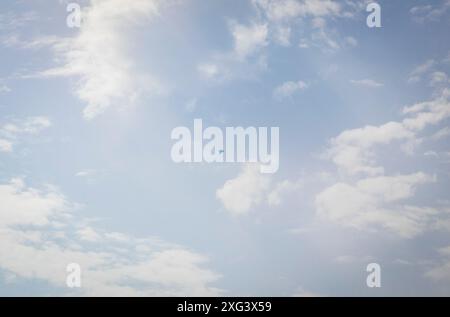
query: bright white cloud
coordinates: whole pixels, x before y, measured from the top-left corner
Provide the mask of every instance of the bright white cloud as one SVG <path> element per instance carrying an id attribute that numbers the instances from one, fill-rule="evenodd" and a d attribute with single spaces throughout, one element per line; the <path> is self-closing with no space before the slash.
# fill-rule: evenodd
<path id="1" fill-rule="evenodd" d="M 257 164 L 251 164 L 245 166 L 243 170 L 236 178 L 226 181 L 222 188 L 218 189 L 216 193 L 217 198 L 221 201 L 227 211 L 234 215 L 241 215 L 246 214 L 256 205 L 262 202 L 265 194 L 269 188 L 270 184 L 270 180 L 267 175 L 261 174 Z"/>

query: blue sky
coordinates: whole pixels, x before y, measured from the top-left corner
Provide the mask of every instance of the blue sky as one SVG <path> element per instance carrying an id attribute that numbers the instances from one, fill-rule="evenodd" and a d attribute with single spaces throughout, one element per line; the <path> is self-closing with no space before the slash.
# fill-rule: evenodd
<path id="1" fill-rule="evenodd" d="M 450 295 L 450 251 L 449 150 L 450 84 L 449 1 L 380 1 L 382 28 L 369 28 L 366 24 L 366 0 L 330 1 L 326 0 L 180 1 L 137 0 L 125 5 L 119 0 L 78 1 L 83 10 L 82 28 L 67 27 L 67 1 L 2 1 L 0 13 L 0 286 L 0 295 L 154 295 L 345 296 Z M 261 174 L 255 166 L 236 163 L 175 164 L 170 157 L 172 128 L 192 125 L 195 118 L 202 118 L 204 126 L 280 127 L 280 167 L 276 174 Z M 82 267 L 82 287 L 74 290 L 66 286 L 66 266 L 74 261 Z M 367 263 L 379 263 L 382 270 L 382 288 L 366 287 Z"/>

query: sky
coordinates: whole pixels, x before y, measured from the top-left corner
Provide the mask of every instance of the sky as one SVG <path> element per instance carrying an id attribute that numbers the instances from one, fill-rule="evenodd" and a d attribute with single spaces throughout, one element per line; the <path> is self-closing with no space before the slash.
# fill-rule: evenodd
<path id="1" fill-rule="evenodd" d="M 372 1 L 292 0 L 136 0 L 125 3 L 120 0 L 20 0 L 0 2 L 0 296 L 450 296 L 450 124 L 450 0 L 380 0 L 381 27 L 368 28 L 366 6 Z M 194 119 L 202 119 L 204 127 L 279 127 L 279 170 L 270 174 L 261 173 L 257 163 L 175 163 L 171 157 L 171 130 L 181 126 L 193 129 Z M 366 267 L 376 262 L 381 268 L 381 287 L 368 288 Z M 69 263 L 77 263 L 81 269 L 81 287 L 69 288 L 66 282 Z M 81 27 L 69 27 L 67 5 L 72 1 L 82 7 Z"/>

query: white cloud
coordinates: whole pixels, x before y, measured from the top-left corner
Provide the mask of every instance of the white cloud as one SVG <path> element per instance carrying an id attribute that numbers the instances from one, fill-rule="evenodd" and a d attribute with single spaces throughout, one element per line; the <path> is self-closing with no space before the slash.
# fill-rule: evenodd
<path id="1" fill-rule="evenodd" d="M 402 142 L 405 151 L 410 150 L 407 146 L 413 146 L 421 140 L 417 138 L 417 133 L 421 131 L 426 127 L 431 125 L 435 125 L 450 117 L 450 104 L 449 100 L 450 94 L 450 90 L 443 90 L 441 95 L 430 101 L 422 102 L 403 109 L 403 114 L 407 117 L 398 122 L 394 121 L 383 124 L 379 126 L 367 126 L 363 128 L 348 130 L 343 132 L 331 140 L 330 147 L 327 152 L 327 156 L 343 171 L 353 175 L 360 173 L 371 175 L 383 174 L 384 168 L 377 166 L 373 159 L 375 155 L 374 150 L 375 146 L 389 144 L 395 141 Z"/>
<path id="2" fill-rule="evenodd" d="M 264 11 L 269 20 L 276 21 L 308 16 L 317 17 L 339 15 L 341 12 L 341 5 L 339 2 L 328 0 L 310 0 L 306 1 L 286 0 L 253 0 L 253 3 Z"/>
<path id="3" fill-rule="evenodd" d="M 418 103 L 403 109 L 404 119 L 398 122 L 393 121 L 376 126 L 372 126 L 344 131 L 331 140 L 327 155 L 338 168 L 342 180 L 328 187 L 318 194 L 315 202 L 317 213 L 321 218 L 346 226 L 368 231 L 386 230 L 405 238 L 411 238 L 429 230 L 437 230 L 444 229 L 449 214 L 436 208 L 411 205 L 406 200 L 413 197 L 416 188 L 420 185 L 436 181 L 434 177 L 419 171 L 408 175 L 395 174 L 390 176 L 384 176 L 385 168 L 376 161 L 378 146 L 391 144 L 397 141 L 404 152 L 422 141 L 425 128 L 437 125 L 450 117 L 450 91 L 445 89 L 432 100 Z M 353 181 L 349 183 L 349 175 Z"/>
<path id="4" fill-rule="evenodd" d="M 444 138 L 450 135 L 450 129 L 449 127 L 445 127 L 441 129 L 434 134 L 432 135 L 432 139 L 437 140 L 443 138 Z"/>
<path id="5" fill-rule="evenodd" d="M 280 26 L 275 29 L 275 33 L 274 37 L 276 42 L 280 45 L 287 47 L 291 45 L 290 39 L 291 35 L 291 29 L 290 27 L 286 27 Z"/>
<path id="6" fill-rule="evenodd" d="M 0 88 L 0 93 L 6 93 L 11 92 L 11 89 L 7 86 L 5 85 L 1 85 Z"/>
<path id="7" fill-rule="evenodd" d="M 225 182 L 223 186 L 216 191 L 216 196 L 221 202 L 227 211 L 236 216 L 248 214 L 255 208 L 263 205 L 271 207 L 279 206 L 285 202 L 289 195 L 294 195 L 303 189 L 304 181 L 300 179 L 294 181 L 288 180 L 274 181 L 273 177 L 266 174 L 261 174 L 259 168 L 258 164 L 248 164 L 243 166 L 242 170 L 239 175 Z"/>
<path id="8" fill-rule="evenodd" d="M 434 177 L 421 173 L 409 174 L 411 175 L 384 176 L 365 178 L 360 180 L 353 185 L 345 183 L 337 183 L 327 188 L 316 196 L 315 202 L 318 214 L 321 218 L 338 223 L 344 226 L 353 227 L 361 230 L 368 229 L 374 230 L 379 229 L 385 229 L 402 237 L 409 238 L 413 237 L 432 227 L 433 217 L 438 213 L 434 209 L 411 206 L 400 202 L 413 196 L 417 186 L 434 181 Z"/>
<path id="9" fill-rule="evenodd" d="M 6 134 L 14 137 L 23 134 L 37 134 L 43 130 L 51 126 L 51 122 L 49 118 L 44 116 L 38 116 L 34 117 L 29 117 L 23 120 L 17 120 L 6 124 L 1 127 L 2 134 Z"/>
<path id="10" fill-rule="evenodd" d="M 249 26 L 239 24 L 235 23 L 231 23 L 231 31 L 234 41 L 234 51 L 238 59 L 243 60 L 257 52 L 262 48 L 267 45 L 267 40 L 268 30 L 266 24 L 253 24 Z"/>
<path id="11" fill-rule="evenodd" d="M 354 47 L 358 46 L 358 42 L 357 39 L 356 39 L 353 37 L 349 36 L 345 38 L 346 42 L 351 46 Z"/>
<path id="12" fill-rule="evenodd" d="M 450 9 L 450 0 L 444 0 L 439 4 L 428 4 L 419 6 L 415 6 L 410 9 L 410 13 L 414 21 L 421 23 L 432 21 L 439 21 L 441 17 L 445 15 Z"/>
<path id="13" fill-rule="evenodd" d="M 0 266 L 2 270 L 23 279 L 39 279 L 61 290 L 63 295 L 104 296 L 212 296 L 221 294 L 221 291 L 211 286 L 220 276 L 203 266 L 208 258 L 177 245 L 167 243 L 157 238 L 136 238 L 113 232 L 106 232 L 90 226 L 79 225 L 86 221 L 78 218 L 72 213 L 73 205 L 61 193 L 51 186 L 41 189 L 27 187 L 22 179 L 14 179 L 10 182 L 0 186 Z M 82 271 L 82 288 L 78 290 L 66 288 L 66 265 L 74 262 L 80 264 Z"/>
<path id="14" fill-rule="evenodd" d="M 12 152 L 12 146 L 13 146 L 12 142 L 5 139 L 1 139 L 0 137 L 0 151 L 3 152 Z"/>
<path id="15" fill-rule="evenodd" d="M 440 282 L 446 282 L 450 281 L 450 246 L 446 246 L 438 249 L 439 256 L 440 254 L 441 259 L 425 272 L 425 276 L 435 281 Z"/>
<path id="16" fill-rule="evenodd" d="M 281 99 L 292 96 L 296 93 L 305 89 L 309 86 L 308 85 L 307 83 L 303 81 L 296 81 L 298 82 L 291 81 L 287 81 L 275 88 L 273 94 L 276 99 Z"/>
<path id="17" fill-rule="evenodd" d="M 33 11 L 29 11 L 22 13 L 18 14 L 10 11 L 5 11 L 0 14 L 0 30 L 5 31 L 5 30 L 10 31 L 27 26 L 32 22 L 36 21 L 39 17 L 37 13 Z"/>
<path id="18" fill-rule="evenodd" d="M 364 79 L 360 80 L 350 80 L 351 83 L 355 85 L 360 86 L 371 88 L 376 88 L 384 86 L 383 84 L 372 79 Z"/>
<path id="19" fill-rule="evenodd" d="M 429 60 L 428 60 L 422 64 L 417 66 L 410 74 L 408 80 L 409 83 L 415 83 L 421 80 L 422 76 L 426 73 L 428 72 L 435 66 L 436 62 L 432 59 L 431 59 Z"/>
<path id="20" fill-rule="evenodd" d="M 107 1 L 91 1 L 90 6 L 84 8 L 83 13 L 84 22 L 78 34 L 73 38 L 62 39 L 52 45 L 58 59 L 64 61 L 62 66 L 43 71 L 38 75 L 48 77 L 65 76 L 69 77 L 74 76 L 80 79 L 74 91 L 79 98 L 88 104 L 83 112 L 85 119 L 91 119 L 102 113 L 108 108 L 114 106 L 125 106 L 131 104 L 144 89 L 157 93 L 163 92 L 163 88 L 156 80 L 138 73 L 127 53 L 127 33 L 130 27 L 142 21 L 158 14 L 160 2 L 155 0 L 136 0 L 124 7 L 121 0 L 109 0 Z"/>
<path id="21" fill-rule="evenodd" d="M 216 192 L 216 197 L 221 201 L 227 211 L 234 215 L 241 215 L 246 214 L 255 206 L 262 202 L 267 191 L 270 185 L 270 180 L 267 175 L 261 174 L 257 164 L 249 164 L 244 167 L 243 170 L 236 178 L 226 181 L 222 188 L 218 189 Z"/>
<path id="22" fill-rule="evenodd" d="M 0 126 L 0 151 L 7 152 L 12 152 L 14 144 L 21 141 L 25 136 L 30 135 L 35 135 L 48 128 L 51 126 L 51 122 L 49 118 L 42 116 L 38 116 L 34 117 L 29 117 L 22 120 L 13 120 Z"/>
<path id="23" fill-rule="evenodd" d="M 267 198 L 267 203 L 271 206 L 276 206 L 281 205 L 286 195 L 295 192 L 299 190 L 303 187 L 303 183 L 301 181 L 293 182 L 289 180 L 284 180 L 274 185 L 272 190 L 268 193 Z"/>
<path id="24" fill-rule="evenodd" d="M 374 175 L 383 173 L 383 167 L 374 166 L 372 149 L 375 145 L 388 144 L 392 141 L 410 139 L 414 137 L 414 133 L 407 129 L 400 122 L 389 122 L 380 126 L 367 126 L 363 128 L 348 130 L 344 131 L 335 138 L 331 140 L 331 146 L 328 151 L 328 155 L 337 166 L 344 171 L 350 174 L 364 173 L 370 175 Z"/>
<path id="25" fill-rule="evenodd" d="M 435 71 L 437 72 L 433 72 L 430 76 L 430 86 L 434 87 L 437 86 L 441 85 L 448 86 L 449 82 L 449 81 L 448 77 L 446 73 L 439 71 Z"/>

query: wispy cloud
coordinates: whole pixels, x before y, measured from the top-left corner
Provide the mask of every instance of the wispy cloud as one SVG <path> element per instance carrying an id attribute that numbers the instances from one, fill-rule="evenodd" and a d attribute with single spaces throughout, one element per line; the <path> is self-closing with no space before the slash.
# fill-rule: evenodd
<path id="1" fill-rule="evenodd" d="M 377 88 L 385 86 L 383 84 L 372 79 L 362 79 L 360 80 L 350 80 L 351 83 L 355 85 L 370 88 Z"/>
<path id="2" fill-rule="evenodd" d="M 31 135 L 35 135 L 48 128 L 51 126 L 51 122 L 49 118 L 44 116 L 38 116 L 34 117 L 30 117 L 20 120 L 12 120 L 0 126 L 0 151 L 7 152 L 12 152 L 14 144 L 19 142 L 25 137 Z"/>
<path id="3" fill-rule="evenodd" d="M 300 80 L 301 81 L 288 81 L 283 83 L 274 89 L 273 95 L 276 99 L 280 100 L 287 97 L 290 97 L 299 92 L 305 90 L 308 86 L 309 85 L 305 82 Z"/>

